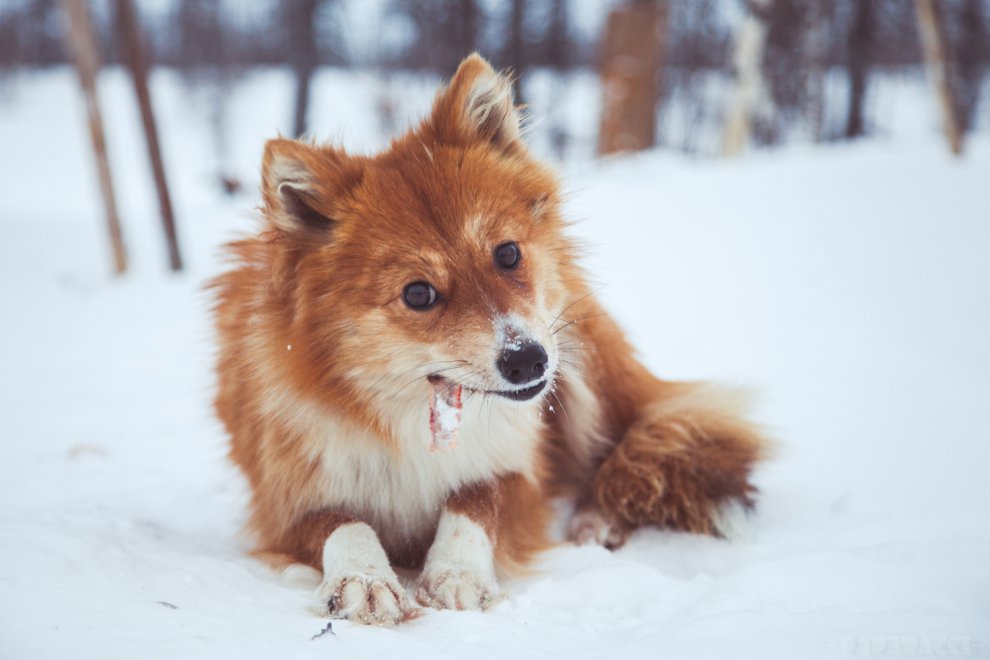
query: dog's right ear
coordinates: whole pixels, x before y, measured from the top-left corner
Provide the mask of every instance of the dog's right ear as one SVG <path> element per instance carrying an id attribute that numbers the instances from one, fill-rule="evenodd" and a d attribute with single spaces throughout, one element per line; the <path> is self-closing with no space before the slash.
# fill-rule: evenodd
<path id="1" fill-rule="evenodd" d="M 319 148 L 299 141 L 279 138 L 266 142 L 262 166 L 262 184 L 266 218 L 277 229 L 287 234 L 312 239 L 329 236 L 335 223 L 341 195 L 360 179 L 360 170 L 343 152 L 328 148 Z"/>

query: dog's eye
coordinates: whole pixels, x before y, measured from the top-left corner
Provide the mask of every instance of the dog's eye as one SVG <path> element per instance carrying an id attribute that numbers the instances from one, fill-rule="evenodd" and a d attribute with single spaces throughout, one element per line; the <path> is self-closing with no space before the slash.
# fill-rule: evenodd
<path id="1" fill-rule="evenodd" d="M 411 283 L 406 286 L 403 292 L 403 299 L 406 305 L 411 308 L 417 310 L 424 310 L 429 308 L 436 302 L 438 295 L 434 287 L 428 283 L 419 281 Z"/>
<path id="2" fill-rule="evenodd" d="M 516 268 L 520 260 L 521 254 L 518 245 L 513 242 L 507 242 L 497 246 L 494 252 L 495 261 L 499 268 L 506 270 L 512 270 Z"/>

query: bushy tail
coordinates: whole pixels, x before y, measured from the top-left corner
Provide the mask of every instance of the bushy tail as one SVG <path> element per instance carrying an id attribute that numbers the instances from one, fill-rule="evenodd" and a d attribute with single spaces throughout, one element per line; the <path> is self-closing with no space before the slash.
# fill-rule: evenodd
<path id="1" fill-rule="evenodd" d="M 753 508 L 756 489 L 749 481 L 754 464 L 769 454 L 769 445 L 756 425 L 744 419 L 745 395 L 705 384 L 674 384 L 672 395 L 646 408 L 597 471 L 593 484 L 593 498 L 607 519 L 627 531 L 649 525 L 722 537 L 730 534 L 723 519 L 727 509 Z"/>

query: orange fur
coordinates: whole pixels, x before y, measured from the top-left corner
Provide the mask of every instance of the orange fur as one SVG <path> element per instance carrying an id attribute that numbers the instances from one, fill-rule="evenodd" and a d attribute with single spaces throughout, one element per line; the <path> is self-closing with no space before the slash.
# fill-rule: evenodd
<path id="1" fill-rule="evenodd" d="M 717 535 L 716 509 L 731 501 L 752 503 L 751 467 L 764 451 L 760 435 L 733 410 L 705 397 L 700 386 L 660 382 L 636 360 L 623 334 L 589 291 L 559 211 L 558 181 L 550 170 L 533 160 L 521 143 L 509 83 L 477 55 L 466 59 L 424 123 L 375 157 L 353 157 L 336 148 L 275 139 L 267 145 L 262 167 L 265 224 L 258 234 L 229 246 L 234 267 L 214 281 L 219 342 L 217 411 L 231 438 L 231 458 L 246 474 L 252 493 L 250 526 L 263 556 L 289 557 L 321 569 L 324 544 L 341 525 L 358 521 L 371 525 L 393 564 L 421 566 L 444 511 L 474 520 L 492 540 L 494 558 L 501 570 L 525 567 L 547 543 L 548 498 L 563 487 L 623 532 L 648 524 Z M 527 402 L 511 402 L 491 392 L 503 388 L 494 364 L 506 333 L 526 333 L 544 344 L 557 389 Z M 462 445 L 448 455 L 429 456 L 423 442 L 431 375 L 466 386 Z M 403 287 L 419 280 L 431 283 L 441 298 L 427 311 L 410 310 L 402 301 Z M 516 270 L 499 270 L 492 251 L 507 240 L 517 242 L 523 256 Z M 352 616 L 382 622 L 391 600 L 374 612 Z"/>

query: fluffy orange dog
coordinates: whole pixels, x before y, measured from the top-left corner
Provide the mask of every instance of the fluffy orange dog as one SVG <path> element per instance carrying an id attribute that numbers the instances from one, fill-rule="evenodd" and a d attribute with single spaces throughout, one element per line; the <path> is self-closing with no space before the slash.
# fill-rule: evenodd
<path id="1" fill-rule="evenodd" d="M 704 385 L 659 381 L 639 363 L 622 333 L 588 289 L 560 214 L 557 178 L 522 145 L 509 82 L 475 54 L 464 61 L 425 122 L 375 157 L 352 157 L 338 149 L 285 140 L 269 141 L 262 165 L 265 225 L 260 234 L 230 246 L 237 265 L 215 282 L 220 346 L 216 408 L 232 439 L 231 457 L 247 475 L 252 491 L 250 527 L 259 539 L 258 552 L 275 563 L 301 562 L 323 571 L 316 597 L 321 613 L 368 623 L 395 624 L 417 611 L 392 567 L 422 567 L 414 600 L 435 608 L 481 609 L 500 596 L 495 573 L 522 567 L 548 543 L 549 497 L 567 493 L 578 503 L 570 531 L 574 540 L 617 546 L 637 527 L 650 525 L 720 536 L 728 513 L 748 510 L 753 504 L 749 473 L 765 447 L 755 428 L 740 417 L 735 402 Z"/>

